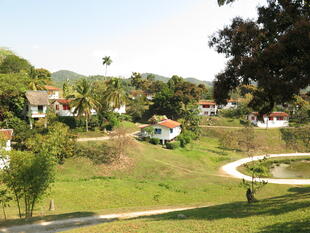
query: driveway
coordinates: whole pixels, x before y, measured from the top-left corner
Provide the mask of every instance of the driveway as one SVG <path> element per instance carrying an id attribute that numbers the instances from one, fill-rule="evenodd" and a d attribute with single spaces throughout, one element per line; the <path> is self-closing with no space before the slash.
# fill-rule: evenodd
<path id="1" fill-rule="evenodd" d="M 251 182 L 252 178 L 251 177 L 243 174 L 238 171 L 237 170 L 238 167 L 246 163 L 248 163 L 254 161 L 260 160 L 266 157 L 268 158 L 283 157 L 291 157 L 306 156 L 310 156 L 310 153 L 291 153 L 287 154 L 273 154 L 267 155 L 255 156 L 251 158 L 247 158 L 241 159 L 223 166 L 221 169 L 227 174 L 232 177 L 240 179 L 244 179 Z M 310 185 L 310 179 L 277 179 L 264 178 L 260 179 L 254 179 L 257 181 L 265 181 L 269 183 L 281 184 L 300 185 Z"/>

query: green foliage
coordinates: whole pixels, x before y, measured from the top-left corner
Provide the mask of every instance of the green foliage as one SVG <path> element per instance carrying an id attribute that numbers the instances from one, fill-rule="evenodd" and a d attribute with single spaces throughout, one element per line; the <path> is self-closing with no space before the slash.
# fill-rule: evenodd
<path id="1" fill-rule="evenodd" d="M 23 73 L 19 73 L 15 74 L 0 74 L 0 121 L 4 119 L 6 117 L 3 115 L 7 112 L 12 112 L 15 116 L 22 117 L 23 110 L 25 105 L 25 93 L 28 88 L 28 83 L 29 79 L 27 75 Z"/>
<path id="2" fill-rule="evenodd" d="M 106 84 L 107 88 L 104 97 L 104 102 L 113 110 L 117 108 L 119 108 L 123 105 L 127 103 L 127 96 L 125 91 L 123 87 L 122 80 L 117 78 L 113 78 L 106 82 Z"/>
<path id="3" fill-rule="evenodd" d="M 307 127 L 291 128 L 284 128 L 280 129 L 282 139 L 286 144 L 287 148 L 290 148 L 297 151 L 304 151 L 306 152 L 310 150 L 310 126 L 305 126 Z"/>
<path id="4" fill-rule="evenodd" d="M 40 154 L 48 151 L 49 155 L 51 156 L 60 163 L 63 163 L 65 158 L 70 157 L 74 155 L 75 138 L 70 132 L 68 127 L 61 123 L 57 122 L 49 126 L 46 134 L 37 134 L 27 140 L 26 143 L 27 148 L 36 154 Z"/>
<path id="5" fill-rule="evenodd" d="M 130 100 L 127 112 L 131 117 L 132 115 L 133 120 L 137 121 L 142 119 L 142 118 L 146 111 L 147 106 L 147 102 L 145 96 L 138 96 L 133 99 Z"/>
<path id="6" fill-rule="evenodd" d="M 179 142 L 166 142 L 166 144 L 165 144 L 167 149 L 171 149 L 172 150 L 176 149 L 180 146 Z"/>
<path id="7" fill-rule="evenodd" d="M 25 72 L 26 73 L 29 75 L 31 74 L 32 68 L 31 64 L 26 60 L 15 55 L 9 55 L 5 57 L 0 65 L 0 73 L 4 74 L 15 73 Z"/>
<path id="8" fill-rule="evenodd" d="M 10 166 L 4 167 L 3 177 L 3 181 L 6 186 L 14 193 L 14 197 L 18 207 L 20 217 L 22 217 L 22 211 L 21 213 L 22 203 L 22 199 L 24 204 L 24 213 L 26 218 L 32 217 L 33 212 L 35 205 L 40 198 L 46 193 L 50 185 L 54 180 L 54 169 L 55 165 L 54 160 L 49 154 L 48 150 L 46 149 L 35 155 L 33 153 L 24 151 L 11 151 L 9 157 L 10 155 Z"/>
<path id="9" fill-rule="evenodd" d="M 270 0 L 267 5 L 258 7 L 258 16 L 257 20 L 245 20 L 238 17 L 232 20 L 232 24 L 220 31 L 210 38 L 209 46 L 214 47 L 216 51 L 223 54 L 229 59 L 224 72 L 219 73 L 216 77 L 214 84 L 214 96 L 218 104 L 226 103 L 232 91 L 241 86 L 256 83 L 257 87 L 253 92 L 253 98 L 248 105 L 259 112 L 261 116 L 271 112 L 276 104 L 289 102 L 303 89 L 309 86 L 310 82 L 308 77 L 310 72 L 309 67 L 310 39 L 308 35 L 310 30 L 310 19 L 309 6 L 306 1 L 300 0 L 290 0 L 284 1 Z M 220 1 L 222 4 L 229 1 Z"/>
<path id="10" fill-rule="evenodd" d="M 177 138 L 177 139 L 180 143 L 180 146 L 183 148 L 188 144 L 190 143 L 193 137 L 192 133 L 191 133 L 187 131 L 183 131 Z"/>
<path id="11" fill-rule="evenodd" d="M 113 112 L 109 112 L 108 114 L 107 112 L 106 118 L 107 120 L 106 125 L 106 129 L 111 131 L 112 130 L 116 127 L 118 127 L 120 125 L 120 121 L 118 117 L 119 114 Z"/>
<path id="12" fill-rule="evenodd" d="M 160 144 L 160 139 L 156 138 L 150 138 L 150 143 L 156 145 Z"/>
<path id="13" fill-rule="evenodd" d="M 106 56 L 102 58 L 102 63 L 105 67 L 106 65 L 105 78 L 107 75 L 107 67 L 111 65 L 112 64 L 112 60 L 110 56 Z"/>

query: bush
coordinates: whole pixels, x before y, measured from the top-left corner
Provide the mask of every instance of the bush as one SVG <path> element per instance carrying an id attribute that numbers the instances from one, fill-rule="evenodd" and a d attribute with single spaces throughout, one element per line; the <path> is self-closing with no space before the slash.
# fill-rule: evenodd
<path id="1" fill-rule="evenodd" d="M 180 146 L 184 148 L 186 145 L 190 143 L 193 137 L 192 133 L 193 135 L 193 133 L 189 131 L 185 131 L 177 137 L 177 139 L 180 143 Z"/>
<path id="2" fill-rule="evenodd" d="M 158 145 L 160 143 L 160 139 L 156 138 L 152 138 L 149 140 L 151 144 Z"/>
<path id="3" fill-rule="evenodd" d="M 173 150 L 178 148 L 179 147 L 179 143 L 177 142 L 167 142 L 166 145 L 167 150 L 168 149 L 172 149 Z"/>

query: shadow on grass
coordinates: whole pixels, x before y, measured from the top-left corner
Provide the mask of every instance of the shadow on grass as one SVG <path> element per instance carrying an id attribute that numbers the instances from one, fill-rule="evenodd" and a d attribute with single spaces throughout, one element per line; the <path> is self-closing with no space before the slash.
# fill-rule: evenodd
<path id="1" fill-rule="evenodd" d="M 20 225 L 37 223 L 43 221 L 65 220 L 68 219 L 83 217 L 88 217 L 96 215 L 96 213 L 92 212 L 71 212 L 73 213 L 57 214 L 53 215 L 39 216 L 26 219 L 11 219 L 4 221 L 0 221 L 0 227 L 7 227 L 15 225 Z"/>
<path id="2" fill-rule="evenodd" d="M 218 205 L 182 211 L 159 215 L 142 217 L 141 218 L 151 219 L 153 221 L 171 220 L 182 221 L 178 216 L 180 212 L 185 215 L 186 219 L 193 220 L 205 219 L 206 220 L 215 220 L 228 218 L 235 219 L 239 219 L 254 216 L 263 216 L 267 218 L 269 216 L 275 216 L 298 210 L 303 210 L 305 211 L 310 208 L 310 187 L 295 187 L 288 190 L 291 194 L 265 199 L 249 205 L 247 202 L 237 202 Z M 287 224 L 291 227 L 291 231 L 283 231 L 286 232 L 309 232 L 310 223 L 310 219 L 309 218 L 296 222 L 288 222 Z M 282 232 L 278 230 L 286 224 L 279 224 L 271 225 L 264 228 L 262 232 Z M 300 231 L 292 230 L 299 224 Z"/>

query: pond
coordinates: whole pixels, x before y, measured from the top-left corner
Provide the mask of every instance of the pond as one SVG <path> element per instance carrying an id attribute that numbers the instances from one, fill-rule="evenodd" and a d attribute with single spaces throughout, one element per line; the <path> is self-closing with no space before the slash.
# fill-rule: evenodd
<path id="1" fill-rule="evenodd" d="M 306 179 L 310 178 L 310 161 L 308 160 L 294 160 L 287 162 L 288 161 L 283 162 L 281 162 L 281 160 L 274 163 L 273 162 L 269 168 L 271 174 L 273 178 L 283 178 L 281 179 L 288 178 L 302 178 Z"/>

